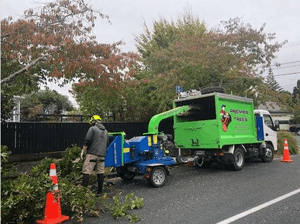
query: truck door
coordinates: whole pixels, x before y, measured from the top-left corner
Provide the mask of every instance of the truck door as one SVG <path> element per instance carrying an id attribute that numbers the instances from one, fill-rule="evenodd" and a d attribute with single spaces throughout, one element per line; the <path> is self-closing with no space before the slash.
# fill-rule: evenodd
<path id="1" fill-rule="evenodd" d="M 269 141 L 273 143 L 274 147 L 274 150 L 277 151 L 277 134 L 276 132 L 274 123 L 271 116 L 268 114 L 263 114 L 264 124 L 264 131 L 265 141 Z"/>

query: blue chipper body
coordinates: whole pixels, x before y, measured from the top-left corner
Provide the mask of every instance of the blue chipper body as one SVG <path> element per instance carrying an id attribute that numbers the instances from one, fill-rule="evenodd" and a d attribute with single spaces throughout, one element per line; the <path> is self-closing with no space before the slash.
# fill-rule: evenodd
<path id="1" fill-rule="evenodd" d="M 129 140 L 125 140 L 124 137 L 125 134 L 121 132 L 115 133 L 110 133 L 110 143 L 108 147 L 106 152 L 105 165 L 107 167 L 115 167 L 115 168 L 130 164 L 131 166 L 135 168 L 134 172 L 141 174 L 145 174 L 147 167 L 160 166 L 166 166 L 175 164 L 175 160 L 170 156 L 166 156 L 163 149 L 161 149 L 160 144 L 157 140 L 157 135 L 150 135 L 134 137 Z"/>

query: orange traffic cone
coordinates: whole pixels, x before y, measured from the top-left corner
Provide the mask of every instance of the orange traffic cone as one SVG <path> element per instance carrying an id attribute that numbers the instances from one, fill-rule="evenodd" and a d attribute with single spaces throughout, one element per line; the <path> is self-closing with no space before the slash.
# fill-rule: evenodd
<path id="1" fill-rule="evenodd" d="M 46 196 L 46 204 L 45 208 L 44 219 L 42 220 L 37 220 L 37 224 L 55 224 L 60 223 L 64 221 L 69 220 L 69 217 L 61 214 L 61 208 L 59 192 L 58 187 L 58 179 L 56 173 L 56 167 L 55 163 L 51 163 L 50 166 L 50 177 L 54 185 L 54 191 L 52 192 L 48 192 Z"/>
<path id="2" fill-rule="evenodd" d="M 281 161 L 282 162 L 293 162 L 293 160 L 291 160 L 289 152 L 288 143 L 287 138 L 285 138 L 284 147 L 283 153 L 283 157 Z"/>

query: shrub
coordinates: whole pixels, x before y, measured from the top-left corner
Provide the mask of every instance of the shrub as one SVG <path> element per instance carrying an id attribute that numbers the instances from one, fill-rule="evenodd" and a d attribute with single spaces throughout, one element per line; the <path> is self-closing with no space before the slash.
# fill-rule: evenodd
<path id="1" fill-rule="evenodd" d="M 47 192 L 51 189 L 52 184 L 49 178 L 49 175 L 42 174 L 37 178 L 31 175 L 21 174 L 18 178 L 14 180 L 10 179 L 2 182 L 1 187 L 1 198 L 2 196 L 1 204 L 1 208 L 2 212 L 1 216 L 2 220 L 2 223 L 24 223 L 29 222 L 29 220 L 43 214 L 44 213 L 43 209 L 45 204 L 45 196 Z"/>
<path id="2" fill-rule="evenodd" d="M 66 153 L 60 161 L 53 158 L 47 158 L 43 160 L 36 166 L 31 168 L 30 173 L 20 174 L 16 179 L 2 179 L 1 202 L 1 211 L 2 209 L 1 219 L 2 223 L 32 223 L 37 219 L 43 219 L 45 203 L 46 203 L 46 193 L 53 190 L 53 184 L 49 177 L 50 163 L 55 163 L 58 179 L 59 192 L 61 199 L 62 213 L 71 216 L 70 218 L 75 218 L 79 221 L 83 221 L 84 214 L 91 216 L 99 216 L 99 209 L 97 206 L 99 199 L 104 200 L 98 197 L 90 189 L 81 186 L 81 181 L 82 175 L 81 173 L 83 161 L 78 160 L 81 150 L 79 147 L 76 146 L 66 149 Z M 132 222 L 137 222 L 140 218 L 130 214 L 127 210 L 143 206 L 143 200 L 136 197 L 136 201 L 131 199 L 133 195 L 126 197 L 125 205 L 119 204 L 118 205 L 122 211 L 125 211 L 127 218 Z M 1 152 L 2 166 L 11 168 L 7 163 L 9 154 L 7 147 L 1 147 Z M 105 203 L 107 207 L 112 207 L 107 203 Z M 104 195 L 105 199 L 108 196 Z"/>
<path id="3" fill-rule="evenodd" d="M 298 154 L 299 152 L 299 145 L 297 140 L 292 133 L 285 131 L 280 131 L 278 132 L 277 133 L 277 137 L 278 149 L 277 154 L 279 154 L 279 155 L 283 154 L 284 144 L 285 138 L 287 139 L 289 147 L 290 154 Z"/>
<path id="4" fill-rule="evenodd" d="M 6 146 L 1 146 L 1 179 L 14 176 L 17 176 L 16 168 L 15 170 L 12 165 L 8 163 L 8 159 L 11 153 L 9 150 L 10 149 Z"/>

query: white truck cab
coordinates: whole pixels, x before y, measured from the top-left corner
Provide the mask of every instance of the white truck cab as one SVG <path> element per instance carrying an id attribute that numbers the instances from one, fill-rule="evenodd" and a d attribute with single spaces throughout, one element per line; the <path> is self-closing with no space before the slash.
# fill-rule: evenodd
<path id="1" fill-rule="evenodd" d="M 278 150 L 277 145 L 277 135 L 276 131 L 280 130 L 279 129 L 279 122 L 277 121 L 273 122 L 273 120 L 271 114 L 266 110 L 254 110 L 254 112 L 256 116 L 260 116 L 263 118 L 263 122 L 264 138 L 265 142 L 273 147 L 274 151 L 276 151 Z"/>

